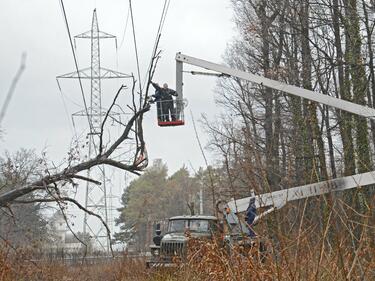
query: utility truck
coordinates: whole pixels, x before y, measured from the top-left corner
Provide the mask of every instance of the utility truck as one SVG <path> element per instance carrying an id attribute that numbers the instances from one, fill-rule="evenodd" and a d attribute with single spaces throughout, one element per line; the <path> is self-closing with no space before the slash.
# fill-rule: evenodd
<path id="1" fill-rule="evenodd" d="M 167 231 L 163 237 L 158 229 L 157 234 L 154 238 L 155 245 L 151 245 L 151 256 L 147 263 L 147 267 L 156 267 L 161 266 L 165 267 L 176 266 L 179 262 L 183 262 L 184 258 L 186 257 L 188 241 L 191 238 L 210 240 L 216 235 L 222 232 L 219 228 L 218 220 L 215 216 L 193 215 L 179 216 L 171 217 L 168 222 Z"/>
<path id="2" fill-rule="evenodd" d="M 169 219 L 167 232 L 164 236 L 158 235 L 159 239 L 153 239 L 160 242 L 151 246 L 151 256 L 147 263 L 148 267 L 163 266 L 176 266 L 178 262 L 183 261 L 186 256 L 188 239 L 192 238 L 205 239 L 212 239 L 216 237 L 223 239 L 222 244 L 230 248 L 237 243 L 241 243 L 251 246 L 257 239 L 259 247 L 263 247 L 262 241 L 259 242 L 259 237 L 256 238 L 250 237 L 249 226 L 243 221 L 239 215 L 247 210 L 250 200 L 255 201 L 256 208 L 265 210 L 255 217 L 253 225 L 257 223 L 268 214 L 281 208 L 289 202 L 326 194 L 334 192 L 340 192 L 355 188 L 361 188 L 375 183 L 375 171 L 346 177 L 305 185 L 263 194 L 258 195 L 252 194 L 251 196 L 227 202 L 218 202 L 217 205 L 220 217 L 199 215 L 197 216 L 177 216 Z"/>
<path id="3" fill-rule="evenodd" d="M 360 188 L 375 184 L 375 170 L 370 172 L 358 174 L 276 191 L 257 195 L 253 193 L 249 197 L 238 199 L 233 199 L 227 202 L 218 202 L 217 206 L 220 216 L 216 217 L 210 216 L 182 216 L 170 218 L 167 233 L 163 236 L 159 233 L 156 245 L 151 246 L 152 255 L 147 264 L 151 266 L 174 266 L 176 258 L 181 261 L 186 255 L 188 237 L 198 237 L 211 238 L 216 235 L 222 236 L 224 245 L 232 245 L 251 235 L 248 225 L 243 221 L 239 215 L 247 210 L 250 201 L 254 202 L 256 208 L 264 211 L 255 217 L 253 224 L 257 223 L 265 216 L 283 207 L 289 202 L 309 198 L 334 192 L 343 192 L 351 189 Z M 176 102 L 183 105 L 183 63 L 214 71 L 209 73 L 192 71 L 191 74 L 198 74 L 218 76 L 234 77 L 255 83 L 296 96 L 337 108 L 366 118 L 375 119 L 375 109 L 298 87 L 290 85 L 222 65 L 178 53 L 176 53 L 176 91 L 178 96 Z M 205 226 L 197 232 L 196 221 Z"/>

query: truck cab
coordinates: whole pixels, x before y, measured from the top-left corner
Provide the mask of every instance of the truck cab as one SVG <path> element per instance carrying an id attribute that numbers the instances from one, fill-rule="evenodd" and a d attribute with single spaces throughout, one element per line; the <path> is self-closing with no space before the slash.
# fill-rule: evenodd
<path id="1" fill-rule="evenodd" d="M 212 239 L 214 235 L 219 234 L 218 219 L 213 216 L 196 215 L 192 216 L 176 216 L 169 219 L 166 233 L 162 236 L 160 236 L 156 239 L 154 237 L 154 241 L 160 241 L 160 245 L 151 245 L 151 256 L 147 263 L 147 267 L 160 267 L 164 266 L 167 267 L 176 265 L 176 261 L 182 260 L 186 257 L 187 249 L 187 243 L 189 238 Z"/>

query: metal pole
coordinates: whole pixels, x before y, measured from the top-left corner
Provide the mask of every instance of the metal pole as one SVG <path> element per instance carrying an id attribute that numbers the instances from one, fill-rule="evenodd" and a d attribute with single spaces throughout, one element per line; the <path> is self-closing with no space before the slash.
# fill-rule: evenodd
<path id="1" fill-rule="evenodd" d="M 178 99 L 182 101 L 183 99 L 183 63 L 179 61 L 176 61 L 176 91 L 178 95 Z"/>
<path id="2" fill-rule="evenodd" d="M 199 193 L 200 203 L 200 215 L 203 215 L 203 190 L 202 185 L 201 185 Z"/>

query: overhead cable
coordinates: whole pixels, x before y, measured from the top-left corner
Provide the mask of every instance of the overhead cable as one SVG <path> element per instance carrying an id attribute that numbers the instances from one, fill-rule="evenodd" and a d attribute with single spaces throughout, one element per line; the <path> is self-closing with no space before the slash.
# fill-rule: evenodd
<path id="1" fill-rule="evenodd" d="M 165 0 L 164 3 L 163 8 L 160 19 L 158 29 L 156 35 L 154 44 L 151 56 L 150 61 L 144 80 L 144 84 L 146 83 L 147 75 L 151 67 L 152 61 L 156 53 L 157 46 L 161 36 L 165 21 L 168 11 L 170 3 L 170 0 Z"/>
<path id="2" fill-rule="evenodd" d="M 120 44 L 119 49 L 121 48 L 125 39 L 125 37 L 127 29 L 129 19 L 130 11 L 130 5 L 129 5 L 126 18 L 125 25 L 122 37 Z"/>
<path id="3" fill-rule="evenodd" d="M 137 67 L 138 76 L 140 93 L 141 98 L 142 100 L 142 88 L 140 76 L 140 71 L 139 62 L 138 51 L 137 46 L 135 29 L 133 12 L 132 5 L 132 4 L 131 0 L 129 0 L 130 15 L 131 17 L 133 33 L 133 38 L 135 51 Z M 140 105 L 142 102 L 141 100 Z"/>
<path id="4" fill-rule="evenodd" d="M 79 82 L 81 93 L 85 109 L 90 128 L 92 131 L 93 127 L 92 124 L 88 110 L 86 99 L 84 93 L 82 82 L 79 70 L 78 65 L 77 59 L 74 47 L 70 30 L 66 14 L 64 5 L 63 0 L 60 0 L 60 2 L 65 23 L 68 34 L 69 39 L 73 56 Z"/>

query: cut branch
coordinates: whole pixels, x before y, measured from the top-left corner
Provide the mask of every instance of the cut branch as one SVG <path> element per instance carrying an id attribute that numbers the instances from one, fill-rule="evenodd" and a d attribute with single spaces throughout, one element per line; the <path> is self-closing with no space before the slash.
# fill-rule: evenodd
<path id="1" fill-rule="evenodd" d="M 122 85 L 117 92 L 114 99 L 113 100 L 111 105 L 106 113 L 105 117 L 101 125 L 100 139 L 99 150 L 99 155 L 101 155 L 103 150 L 103 137 L 104 127 L 107 120 L 114 105 L 115 105 L 118 98 L 121 92 L 125 87 L 126 86 Z"/>

